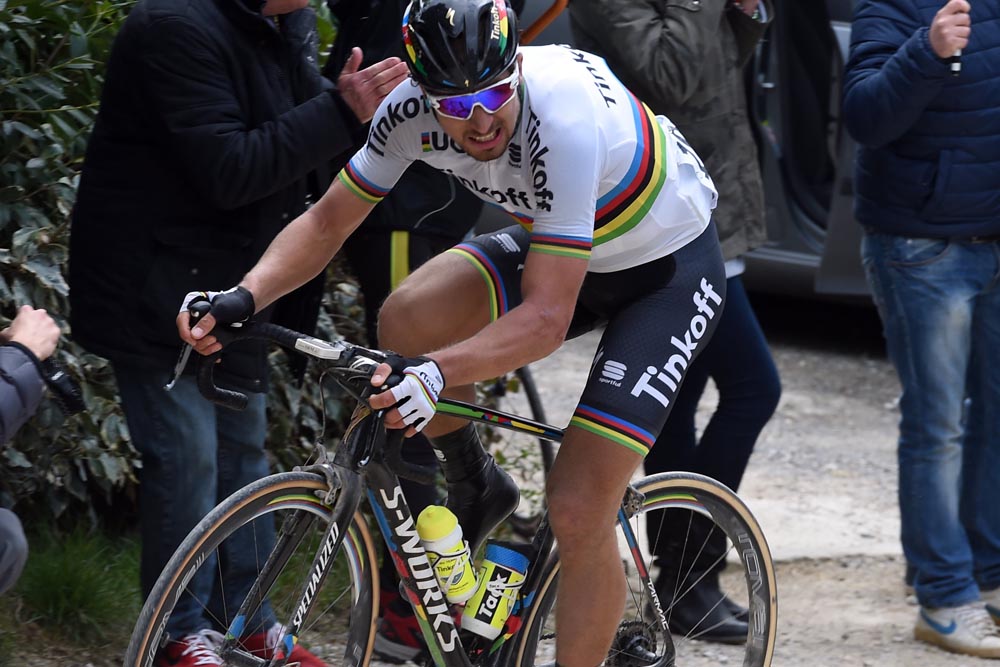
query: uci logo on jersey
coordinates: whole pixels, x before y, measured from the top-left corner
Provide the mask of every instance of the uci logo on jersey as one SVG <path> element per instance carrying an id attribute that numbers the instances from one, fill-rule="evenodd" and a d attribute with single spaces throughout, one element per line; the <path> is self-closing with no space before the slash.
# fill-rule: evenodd
<path id="1" fill-rule="evenodd" d="M 421 147 L 423 152 L 444 151 L 451 150 L 464 155 L 464 152 L 453 139 L 443 132 L 433 131 L 429 132 L 422 132 L 421 137 Z"/>

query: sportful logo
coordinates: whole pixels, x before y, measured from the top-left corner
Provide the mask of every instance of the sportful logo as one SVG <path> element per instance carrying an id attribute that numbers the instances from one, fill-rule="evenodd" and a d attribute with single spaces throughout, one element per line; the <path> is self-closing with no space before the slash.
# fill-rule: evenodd
<path id="1" fill-rule="evenodd" d="M 519 245 L 509 233 L 500 233 L 490 236 L 494 241 L 501 246 L 506 253 L 517 253 L 521 250 Z"/>
<path id="2" fill-rule="evenodd" d="M 672 335 L 671 344 L 680 351 L 672 355 L 663 366 L 662 372 L 653 366 L 649 366 L 638 382 L 633 387 L 630 392 L 632 396 L 638 397 L 644 394 L 650 396 L 665 407 L 669 405 L 669 397 L 653 382 L 658 382 L 670 392 L 676 391 L 684 371 L 690 363 L 697 344 L 707 331 L 709 321 L 715 317 L 716 312 L 709 302 L 721 307 L 722 298 L 703 277 L 700 283 L 700 291 L 693 294 L 692 299 L 698 312 L 691 320 L 682 340 Z"/>
<path id="3" fill-rule="evenodd" d="M 604 364 L 602 371 L 602 377 L 597 380 L 601 383 L 609 384 L 616 387 L 620 387 L 627 371 L 627 366 L 623 363 L 611 360 L 607 360 Z"/>
<path id="4" fill-rule="evenodd" d="M 417 588 L 436 636 L 443 651 L 452 653 L 457 647 L 458 634 L 454 624 L 454 620 L 449 613 L 449 607 L 436 580 L 434 571 L 420 542 L 412 516 L 403 517 L 403 513 L 400 507 L 403 496 L 403 490 L 397 485 L 393 490 L 392 498 L 388 497 L 384 489 L 379 490 L 385 509 L 396 510 L 397 518 L 403 522 L 393 528 L 398 538 L 398 545 L 415 580 Z"/>
<path id="5" fill-rule="evenodd" d="M 522 154 L 521 145 L 512 142 L 508 144 L 508 162 L 511 167 L 516 168 L 521 168 Z"/>

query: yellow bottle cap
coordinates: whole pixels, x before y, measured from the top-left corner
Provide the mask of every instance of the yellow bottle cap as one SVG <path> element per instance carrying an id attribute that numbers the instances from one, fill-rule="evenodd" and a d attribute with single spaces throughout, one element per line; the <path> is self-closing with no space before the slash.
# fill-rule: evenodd
<path id="1" fill-rule="evenodd" d="M 417 532 L 421 539 L 427 541 L 439 540 L 452 532 L 458 524 L 457 518 L 447 507 L 432 505 L 425 508 L 419 515 L 417 523 Z"/>

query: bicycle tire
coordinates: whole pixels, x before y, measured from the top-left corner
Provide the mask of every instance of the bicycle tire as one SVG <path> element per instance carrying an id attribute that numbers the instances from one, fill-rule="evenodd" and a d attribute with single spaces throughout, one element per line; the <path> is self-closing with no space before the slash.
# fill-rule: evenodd
<path id="1" fill-rule="evenodd" d="M 749 628 L 747 642 L 740 645 L 707 644 L 697 640 L 698 628 L 686 637 L 664 632 L 649 601 L 646 587 L 632 568 L 627 568 L 629 592 L 624 613 L 612 648 L 604 664 L 610 667 L 705 667 L 724 663 L 749 667 L 769 667 L 775 645 L 777 601 L 774 568 L 769 549 L 759 525 L 744 503 L 727 487 L 707 477 L 688 473 L 662 473 L 641 479 L 632 485 L 643 497 L 641 508 L 628 522 L 640 543 L 644 543 L 638 529 L 646 523 L 642 519 L 649 511 L 694 512 L 711 518 L 715 526 L 724 531 L 731 545 L 736 542 L 742 546 L 736 550 L 738 567 L 729 567 L 723 577 L 723 587 L 730 598 L 749 609 Z M 513 654 L 515 666 L 528 667 L 555 662 L 554 612 L 559 566 L 557 553 L 545 562 L 534 604 L 527 611 Z M 646 571 L 650 569 L 650 558 L 633 552 L 631 556 L 643 558 Z M 682 582 L 677 590 L 685 590 L 691 582 Z M 671 609 L 664 607 L 664 616 L 669 621 Z"/>
<path id="2" fill-rule="evenodd" d="M 521 539 L 530 540 L 538 526 L 545 508 L 544 490 L 546 477 L 555 458 L 555 446 L 551 441 L 513 432 L 486 424 L 479 424 L 480 434 L 484 443 L 502 467 L 515 479 L 521 492 L 520 506 L 506 520 L 506 526 Z M 546 417 L 540 394 L 528 367 L 522 367 L 513 372 L 514 379 L 508 374 L 480 388 L 480 397 L 484 406 L 512 414 L 528 417 L 538 422 L 546 423 Z"/>
<path id="3" fill-rule="evenodd" d="M 239 529 L 253 530 L 255 544 L 260 519 L 271 514 L 283 532 L 291 526 L 300 526 L 299 534 L 290 541 L 273 586 L 264 592 L 274 610 L 276 620 L 287 625 L 302 589 L 309 583 L 312 560 L 331 518 L 337 516 L 335 499 L 330 507 L 321 502 L 329 487 L 322 476 L 304 472 L 290 472 L 269 476 L 242 488 L 216 507 L 191 531 L 165 567 L 141 611 L 126 653 L 124 667 L 153 667 L 158 648 L 167 640 L 164 629 L 179 600 L 192 594 L 188 587 L 202 567 L 214 568 L 216 591 L 223 577 L 219 576 L 226 542 Z M 371 535 L 362 514 L 358 512 L 339 521 L 338 530 L 345 536 L 340 549 L 333 554 L 336 563 L 321 588 L 315 592 L 317 603 L 298 636 L 299 642 L 331 664 L 366 667 L 371 659 L 379 594 L 376 558 Z M 235 602 L 210 611 L 202 605 L 203 614 L 219 632 L 225 633 L 240 605 Z M 259 621 L 246 623 L 242 636 L 265 630 Z M 268 558 L 255 558 L 258 567 Z M 244 530 L 239 539 L 249 536 Z"/>

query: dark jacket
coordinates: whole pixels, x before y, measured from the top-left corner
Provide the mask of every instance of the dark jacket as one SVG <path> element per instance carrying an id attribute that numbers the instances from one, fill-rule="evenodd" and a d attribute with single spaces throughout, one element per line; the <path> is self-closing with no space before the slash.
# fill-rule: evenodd
<path id="1" fill-rule="evenodd" d="M 934 0 L 861 0 L 855 8 L 850 55 L 845 78 L 843 113 L 846 128 L 860 145 L 855 172 L 855 214 L 860 223 L 877 230 L 908 237 L 959 238 L 1000 234 L 1000 69 L 997 65 L 1000 46 L 1000 5 L 995 2 L 971 2 L 971 39 L 962 54 L 960 76 L 951 76 L 949 62 L 936 56 L 929 42 L 929 25 L 944 2 Z"/>
<path id="2" fill-rule="evenodd" d="M 349 149 L 364 130 L 316 68 L 315 17 L 309 9 L 271 20 L 259 14 L 260 0 L 141 0 L 132 10 L 112 47 L 99 114 L 88 148 L 71 227 L 70 277 L 73 335 L 84 347 L 117 363 L 170 371 L 181 345 L 173 322 L 183 297 L 190 290 L 231 288 L 251 268 L 280 229 L 305 209 L 307 199 L 317 197 L 330 181 L 330 159 Z M 220 375 L 245 389 L 263 390 L 267 362 L 260 343 L 240 343 L 225 353 Z M 274 318 L 293 328 L 308 330 L 315 323 L 322 281 L 316 281 L 279 302 Z"/>
<path id="3" fill-rule="evenodd" d="M 766 241 L 762 183 L 755 142 L 750 128 L 742 70 L 767 26 L 732 7 L 729 0 L 573 0 L 568 4 L 575 44 L 604 58 L 617 77 L 656 113 L 670 118 L 702 159 L 719 192 L 719 202 L 713 214 L 726 260 L 740 255 Z M 774 14 L 768 2 L 768 19 Z"/>
<path id="4" fill-rule="evenodd" d="M 45 385 L 38 366 L 38 362 L 30 351 L 18 344 L 0 345 L 0 444 L 7 442 L 15 433 L 35 412 L 40 402 Z"/>

